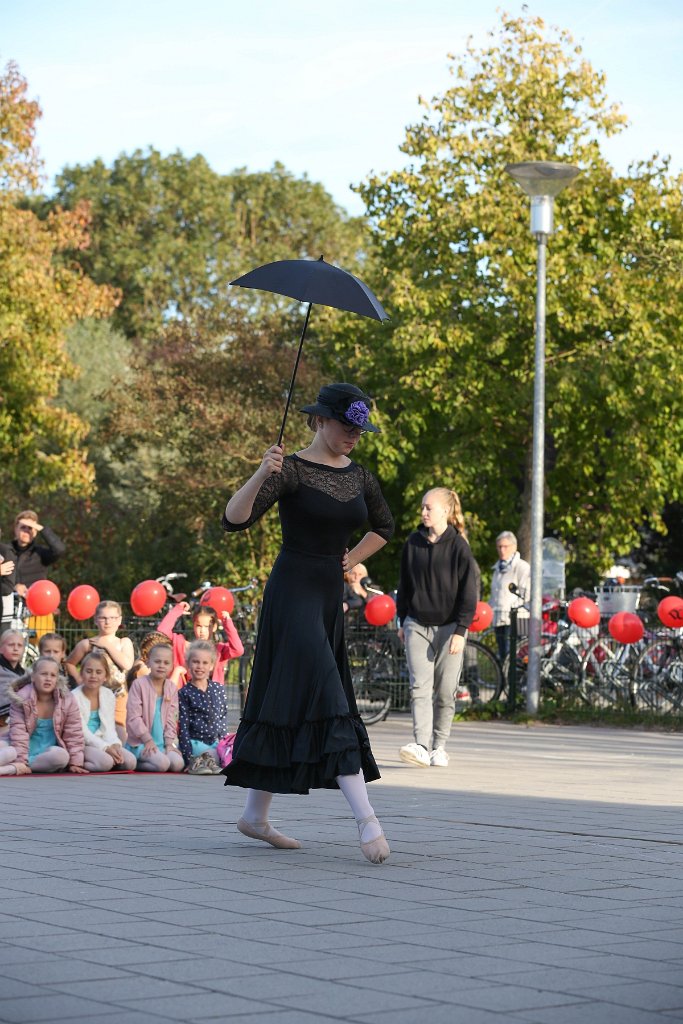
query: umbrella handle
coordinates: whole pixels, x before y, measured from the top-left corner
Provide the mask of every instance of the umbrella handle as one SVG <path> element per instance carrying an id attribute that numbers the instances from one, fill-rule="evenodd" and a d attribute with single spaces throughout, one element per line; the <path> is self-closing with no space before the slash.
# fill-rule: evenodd
<path id="1" fill-rule="evenodd" d="M 308 324 L 313 303 L 309 303 L 303 327 L 295 363 L 291 379 L 283 417 L 278 438 L 277 445 L 280 446 L 282 442 L 285 426 L 293 392 L 296 377 L 301 355 L 305 336 Z"/>

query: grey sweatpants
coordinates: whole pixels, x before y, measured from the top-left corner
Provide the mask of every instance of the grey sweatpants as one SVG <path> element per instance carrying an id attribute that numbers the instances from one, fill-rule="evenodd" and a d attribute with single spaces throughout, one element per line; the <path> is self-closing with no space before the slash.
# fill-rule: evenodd
<path id="1" fill-rule="evenodd" d="M 454 630 L 453 623 L 440 626 L 424 626 L 409 617 L 403 623 L 406 658 L 409 672 L 414 735 L 415 741 L 430 751 L 439 747 L 445 748 L 450 734 L 454 714 L 456 694 L 463 664 L 463 652 L 453 656 L 449 652 L 450 641 Z"/>

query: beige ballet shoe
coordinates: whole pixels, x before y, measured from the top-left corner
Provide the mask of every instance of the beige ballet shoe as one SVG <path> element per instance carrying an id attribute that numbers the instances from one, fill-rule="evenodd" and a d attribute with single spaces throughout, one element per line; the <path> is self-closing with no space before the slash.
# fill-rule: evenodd
<path id="1" fill-rule="evenodd" d="M 259 826 L 254 826 L 243 818 L 240 818 L 237 822 L 237 829 L 244 835 L 250 838 L 260 840 L 268 843 L 272 846 L 279 849 L 301 849 L 301 843 L 297 840 L 280 833 L 267 822 Z"/>
<path id="2" fill-rule="evenodd" d="M 385 835 L 375 815 L 373 814 L 357 822 L 360 839 L 360 847 L 363 854 L 367 860 L 374 864 L 380 864 L 387 860 L 390 854 L 390 848 Z M 376 823 L 380 828 L 381 834 L 375 838 L 367 842 L 363 842 L 363 834 L 364 828 L 371 822 Z"/>

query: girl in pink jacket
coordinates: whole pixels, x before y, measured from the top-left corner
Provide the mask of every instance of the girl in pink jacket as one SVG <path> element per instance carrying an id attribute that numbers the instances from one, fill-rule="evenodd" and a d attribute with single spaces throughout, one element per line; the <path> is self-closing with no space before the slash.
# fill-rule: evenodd
<path id="1" fill-rule="evenodd" d="M 201 606 L 193 613 L 193 631 L 195 640 L 212 641 L 215 645 L 217 656 L 212 675 L 212 682 L 225 683 L 225 670 L 228 660 L 241 657 L 244 652 L 244 647 L 234 624 L 228 612 L 222 612 L 221 623 L 227 638 L 226 642 L 219 642 L 217 638 L 219 623 L 218 613 L 210 606 Z M 190 605 L 186 602 L 180 602 L 168 612 L 158 625 L 158 630 L 169 637 L 173 645 L 174 668 L 186 669 L 186 656 L 191 643 L 180 633 L 173 633 L 173 627 L 182 615 L 190 611 Z"/>
<path id="2" fill-rule="evenodd" d="M 182 772 L 184 765 L 183 758 L 179 752 L 177 734 L 178 712 L 178 691 L 174 682 L 169 678 L 173 667 L 173 655 L 169 644 L 155 646 L 150 650 L 147 661 L 149 674 L 133 679 L 128 695 L 126 721 L 127 740 L 126 749 L 132 752 L 137 760 L 137 770 L 156 772 Z"/>
<path id="3" fill-rule="evenodd" d="M 84 738 L 80 714 L 75 700 L 60 675 L 58 663 L 52 658 L 43 656 L 37 659 L 30 672 L 12 685 L 10 692 L 10 743 L 16 754 L 16 775 L 31 772 L 54 772 L 66 769 L 73 774 L 87 774 L 84 764 Z"/>

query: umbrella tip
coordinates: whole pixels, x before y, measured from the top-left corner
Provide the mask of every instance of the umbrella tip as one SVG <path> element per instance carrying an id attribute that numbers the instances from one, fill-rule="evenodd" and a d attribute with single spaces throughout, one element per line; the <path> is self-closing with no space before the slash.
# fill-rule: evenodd
<path id="1" fill-rule="evenodd" d="M 319 261 L 323 261 L 324 263 L 324 256 L 322 255 L 321 254 L 318 260 Z"/>

